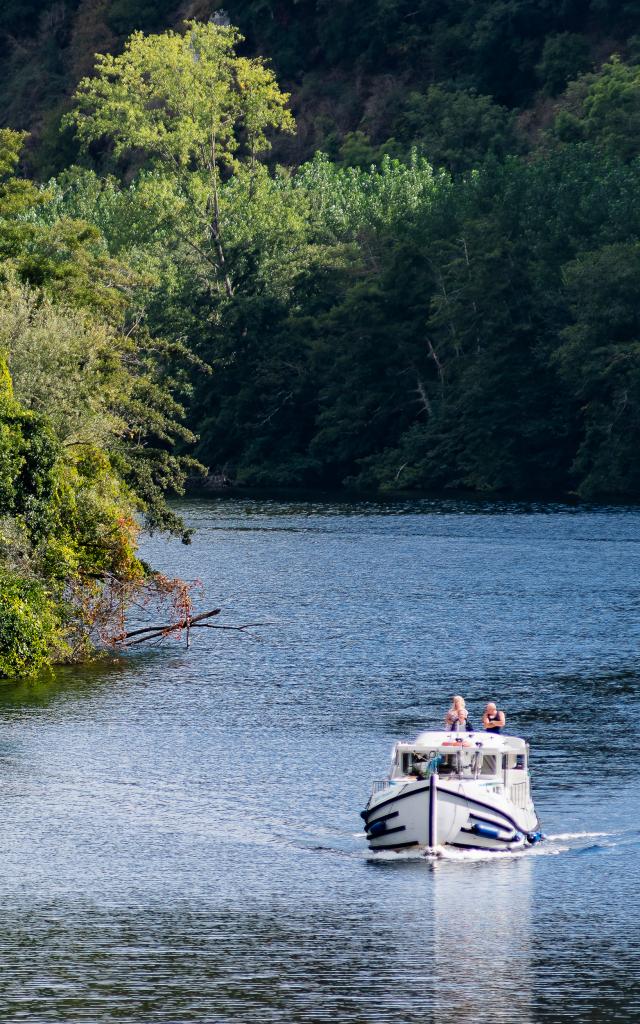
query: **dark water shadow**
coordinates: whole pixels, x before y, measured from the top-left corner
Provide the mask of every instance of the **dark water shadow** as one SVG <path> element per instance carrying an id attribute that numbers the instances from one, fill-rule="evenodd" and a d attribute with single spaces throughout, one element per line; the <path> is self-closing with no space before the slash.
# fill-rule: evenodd
<path id="1" fill-rule="evenodd" d="M 144 685 L 143 676 L 146 669 L 155 665 L 162 666 L 166 659 L 167 651 L 155 650 L 127 654 L 111 654 L 82 665 L 53 667 L 28 677 L 0 681 L 0 714 L 3 709 L 48 707 L 58 700 L 71 696 L 91 699 L 98 689 L 112 688 L 122 685 Z"/>

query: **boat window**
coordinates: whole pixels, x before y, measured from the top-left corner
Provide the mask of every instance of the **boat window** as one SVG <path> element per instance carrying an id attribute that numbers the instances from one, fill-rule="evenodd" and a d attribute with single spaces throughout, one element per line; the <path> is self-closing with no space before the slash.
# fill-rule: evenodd
<path id="1" fill-rule="evenodd" d="M 424 753 L 418 752 L 408 752 L 403 755 L 403 775 L 410 776 L 420 779 L 425 778 L 428 772 L 428 757 Z"/>
<path id="2" fill-rule="evenodd" d="M 447 775 L 452 773 L 457 770 L 457 759 L 456 754 L 447 754 L 443 756 L 441 755 L 442 759 L 438 767 L 438 773 L 442 775 Z"/>
<path id="3" fill-rule="evenodd" d="M 494 754 L 483 754 L 482 760 L 481 773 L 483 775 L 488 775 L 495 776 L 497 769 L 497 756 Z"/>
<path id="4" fill-rule="evenodd" d="M 475 757 L 475 751 L 464 750 L 460 752 L 459 759 L 459 767 L 464 777 L 472 777 L 474 773 Z"/>
<path id="5" fill-rule="evenodd" d="M 514 769 L 523 769 L 525 766 L 525 759 L 523 754 L 517 754 L 513 751 L 508 754 L 503 755 L 503 768 Z"/>

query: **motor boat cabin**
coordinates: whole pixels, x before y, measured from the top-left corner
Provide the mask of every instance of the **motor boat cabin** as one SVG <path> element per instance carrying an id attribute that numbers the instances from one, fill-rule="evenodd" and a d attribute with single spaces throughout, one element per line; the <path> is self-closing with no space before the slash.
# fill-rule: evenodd
<path id="1" fill-rule="evenodd" d="M 539 824 L 531 796 L 528 743 L 520 737 L 484 732 L 427 731 L 420 734 L 412 741 L 400 741 L 394 746 L 390 773 L 386 779 L 374 782 L 370 799 L 362 815 L 366 825 L 368 842 L 372 850 L 398 850 L 414 847 L 434 848 L 442 845 L 503 851 L 523 848 L 541 839 Z"/>

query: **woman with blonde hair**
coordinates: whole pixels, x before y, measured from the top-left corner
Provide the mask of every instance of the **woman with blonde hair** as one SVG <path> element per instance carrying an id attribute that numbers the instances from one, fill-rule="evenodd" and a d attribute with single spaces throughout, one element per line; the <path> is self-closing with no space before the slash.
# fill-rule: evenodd
<path id="1" fill-rule="evenodd" d="M 449 731 L 474 731 L 469 719 L 464 698 L 459 695 L 455 695 L 452 699 L 452 704 L 445 717 L 445 728 Z"/>

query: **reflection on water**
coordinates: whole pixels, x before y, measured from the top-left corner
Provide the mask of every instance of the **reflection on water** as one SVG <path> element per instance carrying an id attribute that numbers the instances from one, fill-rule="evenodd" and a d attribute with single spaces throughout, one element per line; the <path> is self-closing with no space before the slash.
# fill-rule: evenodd
<path id="1" fill-rule="evenodd" d="M 225 605 L 224 622 L 269 620 L 256 636 L 208 632 L 187 652 L 178 641 L 154 651 L 5 688 L 0 694 L 0 952 L 0 1010 L 7 1021 L 227 1022 L 279 1024 L 331 1021 L 432 1024 L 446 1019 L 484 1023 L 628 1022 L 640 1018 L 640 930 L 634 910 L 640 890 L 637 775 L 640 512 L 634 510 L 421 502 L 323 505 L 225 500 L 187 503 L 184 511 L 199 531 L 191 548 L 153 538 L 144 554 L 168 573 L 204 579 L 211 601 Z M 440 718 L 453 692 L 463 692 L 476 716 L 489 697 L 506 706 L 510 724 L 532 742 L 534 795 L 549 842 L 528 853 L 489 860 L 454 850 L 433 862 L 415 855 L 370 857 L 358 832 L 370 781 L 385 771 L 391 744 Z"/>
<path id="2" fill-rule="evenodd" d="M 533 1018 L 531 919 L 533 860 L 527 856 L 517 860 L 505 857 L 502 862 L 474 864 L 473 855 L 464 854 L 461 858 L 434 864 L 434 892 L 433 933 L 435 994 L 434 1009 L 436 1017 L 470 1020 L 529 1023 Z"/>

